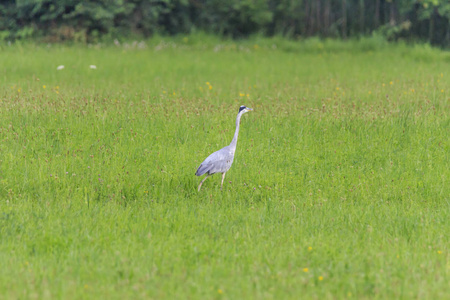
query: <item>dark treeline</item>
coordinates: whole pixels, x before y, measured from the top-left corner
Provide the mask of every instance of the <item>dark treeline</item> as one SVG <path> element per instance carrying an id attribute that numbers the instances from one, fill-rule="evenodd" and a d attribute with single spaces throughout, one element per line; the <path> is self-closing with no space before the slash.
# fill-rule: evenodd
<path id="1" fill-rule="evenodd" d="M 83 42 L 96 40 L 102 37 L 149 36 L 156 34 L 188 34 L 194 31 L 201 31 L 235 38 L 239 38 L 258 33 L 269 36 L 281 35 L 293 38 L 314 36 L 342 38 L 355 37 L 377 33 L 392 41 L 398 39 L 427 41 L 432 44 L 450 47 L 450 0 L 255 0 L 72 0 L 2 0 L 0 4 L 0 40 L 8 40 L 41 37 L 48 41 L 74 40 Z"/>

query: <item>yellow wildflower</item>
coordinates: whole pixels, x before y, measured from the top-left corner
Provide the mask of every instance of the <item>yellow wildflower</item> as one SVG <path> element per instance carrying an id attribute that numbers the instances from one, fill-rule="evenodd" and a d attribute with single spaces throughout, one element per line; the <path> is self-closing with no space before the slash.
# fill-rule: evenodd
<path id="1" fill-rule="evenodd" d="M 309 271 L 309 269 L 307 268 L 303 268 L 303 272 L 305 272 L 305 273 Z"/>
<path id="2" fill-rule="evenodd" d="M 319 276 L 318 279 L 320 281 L 322 281 L 323 280 L 323 276 Z"/>
<path id="3" fill-rule="evenodd" d="M 312 247 L 310 245 L 308 248 L 308 251 L 312 251 Z"/>

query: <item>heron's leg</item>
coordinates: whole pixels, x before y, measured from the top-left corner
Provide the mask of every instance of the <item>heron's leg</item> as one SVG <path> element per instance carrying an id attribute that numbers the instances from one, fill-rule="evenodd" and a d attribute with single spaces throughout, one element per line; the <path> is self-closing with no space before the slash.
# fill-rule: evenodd
<path id="1" fill-rule="evenodd" d="M 225 172 L 223 173 L 222 174 L 222 178 L 221 187 L 221 191 L 223 187 L 223 184 L 226 172 Z"/>
<path id="2" fill-rule="evenodd" d="M 199 192 L 203 183 L 210 175 L 208 173 L 205 178 L 201 181 L 198 187 L 198 190 Z"/>

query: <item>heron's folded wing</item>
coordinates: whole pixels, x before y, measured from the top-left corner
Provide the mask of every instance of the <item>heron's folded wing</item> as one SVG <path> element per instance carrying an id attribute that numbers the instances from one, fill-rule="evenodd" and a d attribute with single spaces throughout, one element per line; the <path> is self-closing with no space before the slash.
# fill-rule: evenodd
<path id="1" fill-rule="evenodd" d="M 227 171 L 227 162 L 229 162 L 232 157 L 227 146 L 213 153 L 206 158 L 199 167 L 196 173 L 197 176 L 200 176 L 206 173 L 213 174 L 219 172 L 223 172 Z"/>
<path id="2" fill-rule="evenodd" d="M 197 170 L 195 174 L 196 176 L 200 176 L 206 173 L 212 169 L 210 168 L 214 167 L 210 164 L 204 163 L 202 163 Z"/>

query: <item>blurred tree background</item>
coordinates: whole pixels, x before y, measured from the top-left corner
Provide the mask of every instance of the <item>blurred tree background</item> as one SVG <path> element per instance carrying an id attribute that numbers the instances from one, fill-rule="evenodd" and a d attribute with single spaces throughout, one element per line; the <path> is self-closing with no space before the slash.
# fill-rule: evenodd
<path id="1" fill-rule="evenodd" d="M 444 47 L 450 47 L 450 0 L 225 0 L 52 0 L 2 0 L 0 4 L 0 41 L 34 38 L 40 38 L 48 42 L 70 41 L 87 42 L 108 38 L 147 37 L 157 34 L 166 35 L 187 34 L 199 31 L 235 38 L 243 38 L 253 34 L 261 34 L 267 36 L 280 35 L 292 38 L 300 38 L 314 36 L 340 38 L 358 37 L 374 34 L 382 35 L 388 40 L 424 41 Z"/>

